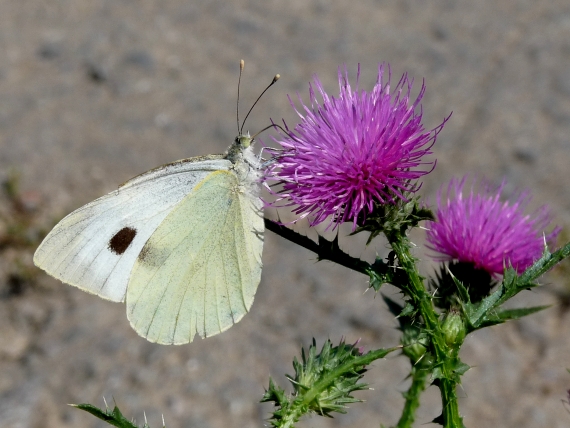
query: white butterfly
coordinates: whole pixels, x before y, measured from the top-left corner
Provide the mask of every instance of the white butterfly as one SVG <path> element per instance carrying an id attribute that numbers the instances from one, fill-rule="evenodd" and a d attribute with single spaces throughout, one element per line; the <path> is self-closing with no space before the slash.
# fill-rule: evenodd
<path id="1" fill-rule="evenodd" d="M 205 337 L 220 333 L 239 321 L 251 307 L 261 277 L 264 222 L 263 217 L 263 204 L 259 196 L 260 161 L 252 150 L 253 137 L 243 134 L 238 136 L 225 154 L 185 159 L 153 169 L 128 181 L 116 190 L 74 211 L 57 224 L 40 245 L 34 256 L 34 263 L 55 278 L 111 301 L 126 301 L 128 319 L 137 333 L 150 341 L 165 344 L 182 344 L 191 342 L 196 334 Z"/>

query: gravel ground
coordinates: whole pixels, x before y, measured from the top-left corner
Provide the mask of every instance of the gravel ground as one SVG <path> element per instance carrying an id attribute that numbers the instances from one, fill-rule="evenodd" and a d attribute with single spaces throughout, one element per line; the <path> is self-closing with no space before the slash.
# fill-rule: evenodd
<path id="1" fill-rule="evenodd" d="M 424 180 L 423 194 L 432 201 L 441 183 L 469 172 L 497 183 L 506 177 L 508 193 L 524 187 L 534 190 L 536 205 L 550 202 L 557 224 L 570 227 L 570 187 L 567 182 L 570 159 L 570 2 L 563 0 L 536 2 L 521 0 L 424 1 L 240 0 L 229 1 L 131 0 L 54 0 L 50 2 L 2 0 L 0 12 L 0 180 L 17 173 L 21 190 L 18 221 L 24 238 L 0 247 L 0 425 L 4 427 L 106 427 L 90 415 L 68 407 L 65 403 L 116 401 L 127 416 L 142 421 L 144 410 L 152 427 L 158 427 L 163 413 L 168 427 L 262 427 L 272 407 L 258 402 L 271 376 L 285 386 L 284 373 L 291 373 L 291 359 L 312 340 L 361 339 L 365 348 L 388 347 L 399 343 L 396 323 L 381 299 L 366 291 L 366 278 L 326 263 L 315 263 L 311 254 L 267 232 L 263 276 L 251 313 L 227 333 L 185 346 L 167 347 L 148 343 L 129 328 L 124 305 L 110 303 L 54 281 L 30 266 L 33 251 L 27 243 L 67 213 L 145 170 L 180 158 L 224 151 L 235 135 L 235 97 L 239 59 L 247 60 L 242 85 L 242 106 L 248 106 L 277 72 L 283 77 L 254 111 L 246 126 L 253 132 L 280 118 L 296 123 L 286 95 L 298 92 L 307 100 L 308 83 L 316 72 L 330 91 L 336 91 L 336 67 L 346 63 L 353 77 L 360 62 L 363 88 L 373 87 L 378 62 L 390 62 L 395 79 L 405 72 L 416 78 L 416 89 L 425 77 L 424 124 L 431 129 L 453 110 L 453 115 L 434 148 L 438 168 Z M 570 319 L 553 292 L 570 286 L 563 269 L 545 279 L 545 288 L 519 297 L 518 304 L 555 304 L 554 308 L 513 323 L 484 330 L 468 338 L 461 357 L 473 367 L 464 378 L 460 403 L 467 427 L 568 427 L 570 415 L 561 402 L 570 384 L 568 330 Z M 299 427 L 386 426 L 396 423 L 403 401 L 400 392 L 406 389 L 407 360 L 391 356 L 374 364 L 367 379 L 375 390 L 358 394 L 367 402 L 353 405 L 349 413 L 330 420 L 314 416 L 299 423 Z M 437 389 L 427 390 L 416 426 L 426 426 L 441 410 Z M 342 231 L 340 244 L 354 255 L 362 255 L 362 241 Z M 363 254 L 367 258 L 387 252 L 381 239 Z M 395 290 L 386 286 L 384 293 L 393 297 Z M 0 213 L 9 211 L 6 199 Z M 420 245 L 421 233 L 412 238 Z"/>

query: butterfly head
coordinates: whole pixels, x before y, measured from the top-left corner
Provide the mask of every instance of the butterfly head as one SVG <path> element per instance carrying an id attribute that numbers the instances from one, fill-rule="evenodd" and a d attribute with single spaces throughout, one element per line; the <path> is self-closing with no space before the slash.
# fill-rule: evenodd
<path id="1" fill-rule="evenodd" d="M 250 136 L 249 132 L 247 133 L 238 135 L 235 139 L 233 143 L 228 149 L 224 157 L 229 160 L 235 164 L 244 159 L 244 152 L 251 152 L 254 141 L 253 137 Z"/>

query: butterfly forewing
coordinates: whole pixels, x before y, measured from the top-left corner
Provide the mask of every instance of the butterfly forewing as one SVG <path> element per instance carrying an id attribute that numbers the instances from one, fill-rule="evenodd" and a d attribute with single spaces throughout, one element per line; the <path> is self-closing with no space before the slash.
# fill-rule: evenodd
<path id="1" fill-rule="evenodd" d="M 82 207 L 65 217 L 46 237 L 34 255 L 34 263 L 51 275 L 64 282 L 113 301 L 123 301 L 132 267 L 145 243 L 154 231 L 169 213 L 205 176 L 216 170 L 227 170 L 232 163 L 215 155 L 210 158 L 193 158 L 175 162 L 155 169 L 134 178 L 116 190 Z"/>
<path id="2" fill-rule="evenodd" d="M 134 329 L 141 335 L 151 341 L 166 344 L 178 344 L 191 342 L 196 334 L 202 337 L 210 336 L 224 331 L 242 318 L 251 306 L 261 276 L 261 255 L 263 243 L 263 222 L 261 202 L 257 194 L 257 184 L 252 184 L 252 188 L 243 187 L 234 171 L 216 171 L 208 175 L 163 221 L 144 246 L 133 267 L 127 293 L 127 314 Z"/>

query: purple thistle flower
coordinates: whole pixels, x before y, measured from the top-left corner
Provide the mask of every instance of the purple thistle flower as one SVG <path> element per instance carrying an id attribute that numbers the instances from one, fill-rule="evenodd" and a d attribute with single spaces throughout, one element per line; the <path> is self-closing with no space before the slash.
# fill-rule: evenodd
<path id="1" fill-rule="evenodd" d="M 428 223 L 427 239 L 428 243 L 427 247 L 441 254 L 433 257 L 439 261 L 457 261 L 471 264 L 477 269 L 483 270 L 496 277 L 504 272 L 504 268 L 511 266 L 520 274 L 542 256 L 545 243 L 544 230 L 550 222 L 550 214 L 547 206 L 543 206 L 530 215 L 523 213 L 532 198 L 528 191 L 522 192 L 511 202 L 500 202 L 500 195 L 506 183 L 502 183 L 495 192 L 488 184 L 482 181 L 482 190 L 476 193 L 472 185 L 469 197 L 464 197 L 462 193 L 466 177 L 459 181 L 453 178 L 447 187 L 447 200 L 442 200 L 442 189 L 438 192 L 436 220 Z M 555 228 L 545 239 L 549 242 L 554 241 L 561 228 Z"/>
<path id="2" fill-rule="evenodd" d="M 302 121 L 291 131 L 285 123 L 285 133 L 278 142 L 283 149 L 269 149 L 276 160 L 267 170 L 265 179 L 282 185 L 280 191 L 272 192 L 278 199 L 268 205 L 277 206 L 284 200 L 284 206 L 296 206 L 294 212 L 302 218 L 308 217 L 312 227 L 332 215 L 331 224 L 335 227 L 342 222 L 353 221 L 353 229 L 364 221 L 374 208 L 375 204 L 395 204 L 399 199 L 407 201 L 406 194 L 417 191 L 420 186 L 414 181 L 432 171 L 436 164 L 421 159 L 425 156 L 431 154 L 430 150 L 447 119 L 431 131 L 425 131 L 421 122 L 422 114 L 420 102 L 425 92 L 424 83 L 415 101 L 411 102 L 410 97 L 413 82 L 405 73 L 390 95 L 390 70 L 388 66 L 388 79 L 384 75 L 384 65 L 380 64 L 378 70 L 377 82 L 371 92 L 357 89 L 361 70 L 359 66 L 356 81 L 356 90 L 350 87 L 346 66 L 343 74 L 340 68 L 338 74 L 340 93 L 338 98 L 329 96 L 325 91 L 318 77 L 314 76 L 314 85 L 309 85 L 311 107 L 306 105 L 299 99 L 304 111 L 299 112 L 290 98 L 291 104 Z M 315 87 L 323 99 L 322 104 L 316 99 Z"/>

